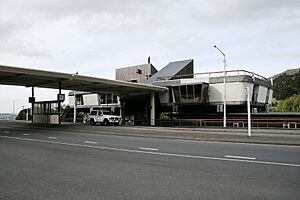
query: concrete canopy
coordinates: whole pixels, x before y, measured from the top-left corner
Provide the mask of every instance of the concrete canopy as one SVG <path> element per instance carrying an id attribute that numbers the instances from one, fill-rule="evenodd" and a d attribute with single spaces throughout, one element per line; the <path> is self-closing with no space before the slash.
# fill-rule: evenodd
<path id="1" fill-rule="evenodd" d="M 100 92 L 109 92 L 120 95 L 125 95 L 133 93 L 141 93 L 162 92 L 168 89 L 167 88 L 152 85 L 132 83 L 123 81 L 112 80 L 87 76 L 72 74 L 56 72 L 40 70 L 24 68 L 0 65 L 0 84 L 7 85 L 12 85 L 30 87 L 50 88 L 55 89 L 59 89 L 59 83 L 61 83 L 61 89 L 66 90 L 71 90 L 89 92 L 97 93 Z"/>

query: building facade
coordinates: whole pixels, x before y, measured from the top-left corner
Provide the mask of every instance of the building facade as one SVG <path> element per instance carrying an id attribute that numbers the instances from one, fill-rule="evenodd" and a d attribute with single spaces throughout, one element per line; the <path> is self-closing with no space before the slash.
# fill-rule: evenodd
<path id="1" fill-rule="evenodd" d="M 115 94 L 111 93 L 94 94 L 88 93 L 76 93 L 77 109 L 87 112 L 93 109 L 106 109 L 112 111 L 116 114 L 120 114 L 122 106 L 122 118 L 124 124 L 129 124 L 150 125 L 150 120 L 151 110 L 155 109 L 155 118 L 160 119 L 162 115 L 166 113 L 171 116 L 176 116 L 176 118 L 191 118 L 195 119 L 210 115 L 218 115 L 222 116 L 224 99 L 224 77 L 226 80 L 226 105 L 227 113 L 245 113 L 247 110 L 247 101 L 246 88 L 250 87 L 250 95 L 252 112 L 268 112 L 268 108 L 271 103 L 273 91 L 271 83 L 265 78 L 257 74 L 243 70 L 227 70 L 225 78 L 223 72 L 194 73 L 194 63 L 192 59 L 173 62 L 171 62 L 158 72 L 151 63 L 116 69 L 116 79 L 124 81 L 167 87 L 169 89 L 164 92 L 158 93 L 152 95 L 148 93 L 142 94 L 130 94 L 119 97 Z M 74 93 L 70 92 L 69 97 L 70 106 L 74 108 Z M 155 108 L 152 107 L 151 101 L 155 101 Z"/>

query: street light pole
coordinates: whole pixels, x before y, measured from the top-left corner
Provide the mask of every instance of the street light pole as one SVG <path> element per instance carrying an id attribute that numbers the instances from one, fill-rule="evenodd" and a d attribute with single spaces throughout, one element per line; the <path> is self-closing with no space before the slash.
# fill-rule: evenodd
<path id="1" fill-rule="evenodd" d="M 251 137 L 251 115 L 250 100 L 250 88 L 248 87 L 246 87 L 247 95 L 246 93 L 247 97 L 247 105 L 248 121 L 248 137 Z"/>
<path id="2" fill-rule="evenodd" d="M 223 111 L 224 109 L 223 123 L 224 129 L 226 126 L 226 70 L 227 64 L 226 60 L 225 53 L 220 50 L 215 44 L 214 47 L 215 48 L 223 55 L 224 69 L 224 86 L 223 101 Z"/>
<path id="3" fill-rule="evenodd" d="M 73 118 L 73 123 L 76 124 L 77 109 L 77 103 L 76 96 L 76 92 L 74 89 L 73 93 L 74 97 L 74 103 Z M 72 75 L 74 76 L 78 75 L 78 71 L 74 74 Z"/>

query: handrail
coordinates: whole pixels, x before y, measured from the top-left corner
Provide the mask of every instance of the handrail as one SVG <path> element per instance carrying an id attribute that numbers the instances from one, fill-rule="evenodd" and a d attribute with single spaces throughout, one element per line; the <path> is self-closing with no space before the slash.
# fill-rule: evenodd
<path id="1" fill-rule="evenodd" d="M 196 78 L 196 76 L 205 75 L 209 78 L 211 77 L 211 75 L 219 74 L 223 74 L 225 72 L 223 71 L 215 71 L 211 72 L 204 72 L 191 74 L 187 74 L 171 76 L 167 76 L 157 77 L 157 80 L 170 80 L 172 78 L 179 78 L 179 79 L 183 77 L 191 77 Z M 244 75 L 246 74 L 269 82 L 270 81 L 266 78 L 260 75 L 253 72 L 252 72 L 245 70 L 227 70 L 225 71 L 228 75 L 228 73 L 237 73 L 237 75 L 240 75 L 240 73 L 244 73 Z M 223 75 L 218 75 L 221 76 Z M 205 78 L 204 76 L 203 78 Z"/>

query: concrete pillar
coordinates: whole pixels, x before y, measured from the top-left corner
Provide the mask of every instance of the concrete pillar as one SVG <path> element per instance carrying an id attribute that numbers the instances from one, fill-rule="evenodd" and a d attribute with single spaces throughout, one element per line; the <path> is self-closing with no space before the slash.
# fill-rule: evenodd
<path id="1" fill-rule="evenodd" d="M 31 107 L 32 107 L 31 110 L 31 122 L 34 123 L 34 99 L 33 101 L 34 97 L 34 87 L 32 87 L 32 91 L 31 100 L 32 98 Z"/>
<path id="2" fill-rule="evenodd" d="M 61 101 L 58 99 L 57 98 L 58 102 L 58 111 L 59 117 L 58 115 L 59 125 L 61 125 Z M 61 82 L 59 82 L 59 97 L 61 94 Z"/>
<path id="3" fill-rule="evenodd" d="M 265 104 L 265 112 L 269 112 L 270 111 L 269 106 L 269 104 Z"/>
<path id="4" fill-rule="evenodd" d="M 122 125 L 124 125 L 125 115 L 124 109 L 125 107 L 125 103 L 122 98 L 121 96 L 119 102 L 120 100 L 120 114 Z"/>
<path id="5" fill-rule="evenodd" d="M 150 101 L 151 105 L 150 120 L 150 124 L 151 126 L 155 126 L 155 92 L 152 92 L 151 94 Z"/>
<path id="6" fill-rule="evenodd" d="M 76 96 L 76 92 L 74 89 L 73 93 L 74 97 L 74 102 L 73 117 L 73 123 L 76 124 L 77 110 L 77 103 Z"/>

